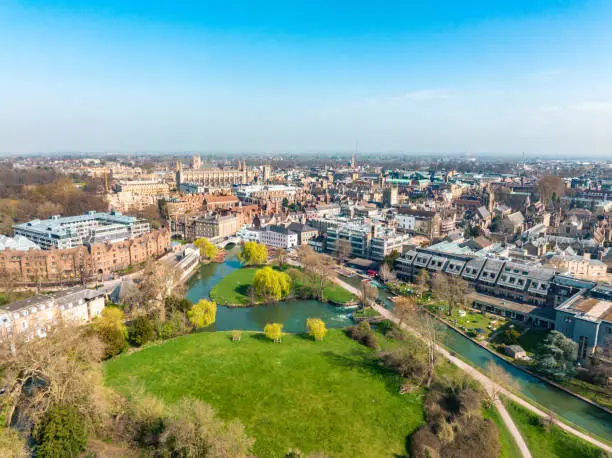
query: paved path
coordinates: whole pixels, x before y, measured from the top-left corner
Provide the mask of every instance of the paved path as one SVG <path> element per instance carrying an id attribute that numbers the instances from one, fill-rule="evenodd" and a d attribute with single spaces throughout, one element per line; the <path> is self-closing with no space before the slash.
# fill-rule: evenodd
<path id="1" fill-rule="evenodd" d="M 496 390 L 518 404 L 541 417 L 549 417 L 549 414 L 541 410 L 530 403 L 508 391 L 504 388 L 496 386 L 495 382 L 469 364 L 458 358 L 450 354 L 446 349 L 439 347 L 439 352 L 452 363 L 467 373 L 479 382 L 490 393 Z M 495 404 L 499 411 L 502 418 L 508 429 L 512 434 L 524 458 L 531 458 L 531 454 L 524 440 L 502 402 L 496 400 Z M 554 418 L 553 422 L 562 429 L 604 450 L 609 453 L 612 453 L 612 447 Z M 392 312 L 377 304 L 373 304 L 373 308 L 386 318 L 398 324 L 400 320 L 394 316 Z M 360 291 L 356 288 L 350 285 L 338 278 L 334 276 L 333 281 L 353 293 L 359 295 Z M 404 323 L 401 327 L 415 335 L 419 336 L 418 332 L 413 328 Z"/>
<path id="2" fill-rule="evenodd" d="M 482 384 L 489 393 L 496 389 L 496 384 L 484 374 L 462 360 L 451 355 L 446 349 L 439 347 L 438 349 L 440 353 L 455 365 L 466 372 Z M 612 447 L 554 418 L 553 422 L 562 429 L 604 450 L 609 453 L 612 453 Z M 549 417 L 549 414 L 541 410 L 530 403 L 503 388 L 499 386 L 497 391 L 501 393 L 511 400 L 541 417 Z M 396 323 L 400 321 L 388 310 L 377 304 L 373 306 L 382 316 Z M 497 404 L 503 419 L 505 414 L 510 418 L 505 408 L 502 403 Z M 418 332 L 403 323 L 402 328 L 418 336 Z M 522 437 L 514 435 L 518 444 L 523 452 L 523 448 L 520 443 L 521 441 L 526 446 Z M 515 427 L 512 427 L 504 420 L 510 430 L 518 432 Z"/>

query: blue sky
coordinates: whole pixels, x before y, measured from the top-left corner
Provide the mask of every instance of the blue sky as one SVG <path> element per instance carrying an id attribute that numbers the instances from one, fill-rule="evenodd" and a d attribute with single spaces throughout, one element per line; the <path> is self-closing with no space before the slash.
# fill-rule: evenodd
<path id="1" fill-rule="evenodd" d="M 360 150 L 376 152 L 483 152 L 612 156 L 612 2 L 604 0 L 388 1 L 165 1 L 5 1 L 0 3 L 0 152 L 107 151 L 293 152 L 308 151 L 349 151 L 358 140 Z"/>

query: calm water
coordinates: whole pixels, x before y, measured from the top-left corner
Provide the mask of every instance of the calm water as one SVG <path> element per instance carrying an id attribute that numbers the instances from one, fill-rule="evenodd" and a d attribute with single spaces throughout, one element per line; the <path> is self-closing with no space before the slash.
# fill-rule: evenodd
<path id="1" fill-rule="evenodd" d="M 501 366 L 514 378 L 522 394 L 553 412 L 558 416 L 562 417 L 579 426 L 607 440 L 612 442 L 612 415 L 542 381 L 516 368 L 502 359 L 496 357 L 489 352 L 458 333 L 451 328 L 447 328 L 444 337 L 444 343 L 446 347 L 470 361 L 472 365 L 485 369 L 489 360 Z"/>
<path id="2" fill-rule="evenodd" d="M 225 331 L 237 329 L 261 331 L 267 323 L 277 322 L 284 324 L 284 332 L 306 332 L 306 318 L 320 318 L 324 320 L 328 328 L 342 328 L 351 324 L 350 311 L 312 300 L 290 300 L 272 305 L 262 305 L 245 308 L 233 308 L 221 306 L 217 308 L 216 323 L 206 330 L 215 331 Z M 240 267 L 240 262 L 236 259 L 238 249 L 231 249 L 225 262 L 218 264 L 212 263 L 201 267 L 198 273 L 192 277 L 188 283 L 189 288 L 186 297 L 195 303 L 202 298 L 209 298 L 210 290 L 223 278 Z"/>
<path id="3" fill-rule="evenodd" d="M 445 345 L 451 350 L 469 360 L 474 366 L 485 368 L 489 361 L 493 361 L 502 367 L 514 377 L 524 395 L 569 421 L 607 440 L 612 442 L 612 416 L 599 409 L 533 377 L 498 358 L 453 330 L 448 328 L 445 334 Z M 311 300 L 293 300 L 273 305 L 239 308 L 218 307 L 216 323 L 206 330 L 213 331 L 224 331 L 236 329 L 247 330 L 263 330 L 266 323 L 279 322 L 284 324 L 284 330 L 288 332 L 304 332 L 307 317 L 317 317 L 323 319 L 329 328 L 343 328 L 351 323 L 349 311 Z M 241 266 L 236 257 L 238 251 L 237 247 L 229 252 L 226 261 L 220 264 L 210 264 L 201 267 L 198 273 L 189 280 L 187 297 L 195 302 L 202 298 L 208 298 L 211 289 L 224 277 Z M 389 292 L 380 289 L 378 298 L 389 307 Z M 343 279 L 350 284 L 359 288 L 361 279 L 357 277 Z"/>

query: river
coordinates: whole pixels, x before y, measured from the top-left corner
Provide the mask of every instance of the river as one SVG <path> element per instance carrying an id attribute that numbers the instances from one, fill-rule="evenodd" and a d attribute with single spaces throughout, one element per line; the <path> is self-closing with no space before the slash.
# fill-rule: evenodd
<path id="1" fill-rule="evenodd" d="M 351 324 L 350 311 L 314 300 L 288 300 L 277 304 L 238 308 L 218 306 L 215 324 L 205 330 L 208 331 L 226 331 L 236 329 L 262 331 L 265 325 L 272 322 L 283 323 L 285 332 L 306 332 L 306 318 L 321 318 L 326 324 L 328 328 L 343 328 Z M 210 290 L 223 278 L 236 269 L 240 268 L 240 263 L 237 258 L 238 249 L 234 248 L 228 252 L 225 262 L 202 265 L 197 273 L 189 279 L 186 297 L 195 303 L 202 298 L 209 298 Z"/>
<path id="2" fill-rule="evenodd" d="M 598 436 L 612 442 L 612 415 L 542 381 L 496 357 L 489 352 L 450 328 L 446 328 L 444 345 L 451 350 L 470 362 L 474 366 L 484 369 L 489 361 L 494 361 L 512 375 L 522 394 L 561 417 Z M 351 324 L 350 311 L 312 300 L 289 300 L 278 304 L 243 308 L 218 307 L 216 321 L 207 331 L 224 331 L 237 329 L 262 331 L 266 323 L 276 322 L 283 323 L 285 332 L 302 332 L 306 330 L 305 322 L 308 317 L 315 317 L 323 319 L 329 328 L 342 328 Z M 236 269 L 241 268 L 237 256 L 238 249 L 229 250 L 225 263 L 202 265 L 197 273 L 189 280 L 187 298 L 195 302 L 202 298 L 208 298 L 211 289 L 224 277 Z M 389 308 L 389 293 L 381 288 L 378 298 Z M 349 278 L 342 277 L 344 281 L 358 287 L 361 280 L 357 277 Z"/>

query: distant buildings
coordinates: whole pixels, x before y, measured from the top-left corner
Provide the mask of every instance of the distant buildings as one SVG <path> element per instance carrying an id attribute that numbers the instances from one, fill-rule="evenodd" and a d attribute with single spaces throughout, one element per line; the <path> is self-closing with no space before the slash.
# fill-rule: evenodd
<path id="1" fill-rule="evenodd" d="M 67 217 L 53 216 L 46 220 L 33 220 L 26 223 L 14 225 L 13 228 L 15 236 L 22 236 L 33 242 L 43 249 L 57 249 L 72 248 L 87 244 L 106 242 L 112 242 L 138 236 L 149 232 L 150 227 L 148 222 L 131 216 L 126 216 L 114 211 L 107 213 L 90 211 L 83 215 Z"/>
<path id="2" fill-rule="evenodd" d="M 18 283 L 60 283 L 65 284 L 88 281 L 93 278 L 104 278 L 115 272 L 144 262 L 148 259 L 160 256 L 166 252 L 170 244 L 170 231 L 164 228 L 152 232 L 147 221 L 115 212 L 108 213 L 88 212 L 84 215 L 68 217 L 53 217 L 47 220 L 35 220 L 14 226 L 16 238 L 20 243 L 4 244 L 4 249 L 0 250 L 0 273 Z M 41 249 L 34 249 L 33 243 Z"/>

